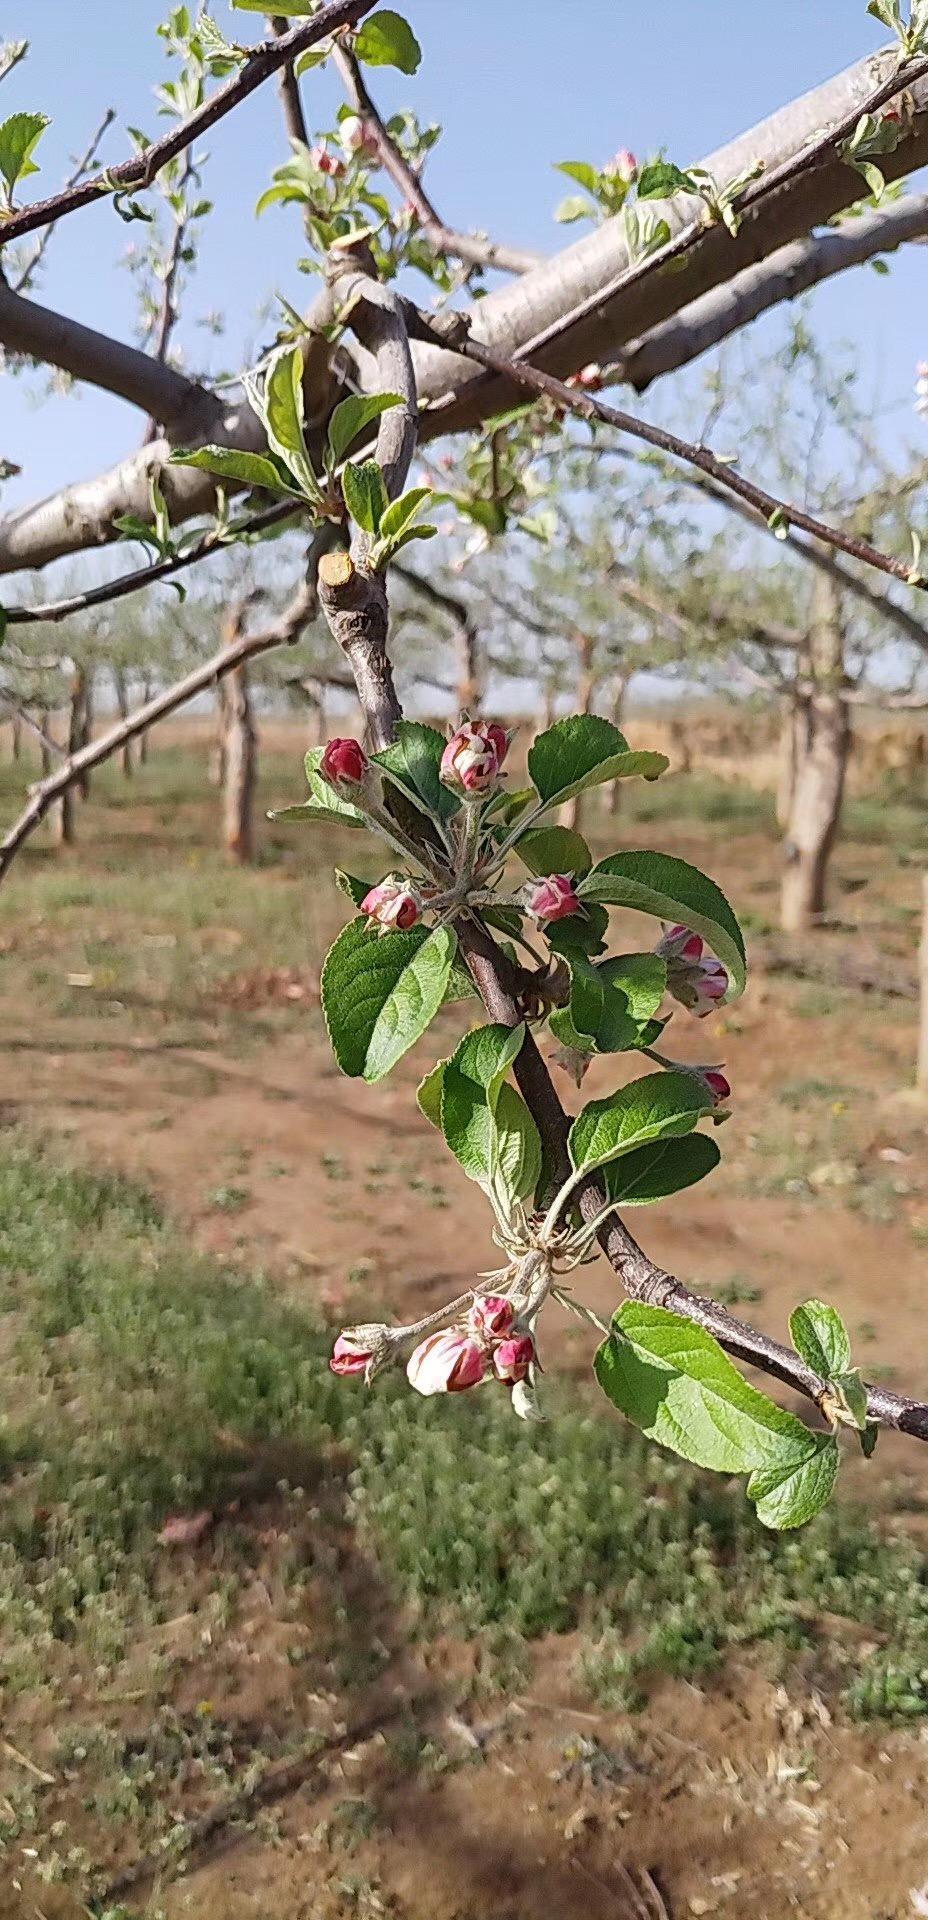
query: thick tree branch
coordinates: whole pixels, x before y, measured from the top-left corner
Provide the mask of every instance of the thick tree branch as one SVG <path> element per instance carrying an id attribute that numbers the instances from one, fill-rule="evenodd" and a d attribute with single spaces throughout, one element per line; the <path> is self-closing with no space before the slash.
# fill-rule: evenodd
<path id="1" fill-rule="evenodd" d="M 425 236 L 438 251 L 450 253 L 469 266 L 493 268 L 518 275 L 531 272 L 543 262 L 541 255 L 497 243 L 484 236 L 465 234 L 446 225 L 424 188 L 420 175 L 409 165 L 393 140 L 367 88 L 358 63 L 346 47 L 335 47 L 334 60 L 344 82 L 349 101 L 376 143 L 378 157 L 382 166 L 414 211 Z"/>
<path id="2" fill-rule="evenodd" d="M 226 116 L 273 74 L 292 62 L 299 54 L 345 27 L 355 25 L 373 6 L 376 0 L 332 0 L 311 18 L 281 37 L 259 43 L 249 53 L 238 72 L 183 121 L 140 154 L 0 221 L 0 246 L 113 193 L 149 186 L 161 169 Z"/>
<path id="3" fill-rule="evenodd" d="M 32 788 L 28 804 L 0 843 L 0 884 L 20 849 L 56 801 L 72 785 L 158 721 L 180 708 L 245 661 L 278 647 L 295 642 L 318 606 L 314 584 L 307 580 L 277 619 L 264 629 L 240 636 L 182 679 L 160 693 L 76 753 L 64 759 L 58 770 Z"/>
<path id="4" fill-rule="evenodd" d="M 919 193 L 789 244 L 687 307 L 625 351 L 607 370 L 609 376 L 628 383 L 641 394 L 654 380 L 687 365 L 778 304 L 791 301 L 831 277 L 913 241 L 923 241 L 928 231 L 928 193 Z"/>
<path id="5" fill-rule="evenodd" d="M 0 344 L 6 350 L 59 368 L 75 378 L 113 394 L 161 420 L 194 432 L 200 423 L 206 432 L 218 427 L 227 408 L 201 385 L 162 363 L 160 359 L 44 307 L 14 291 L 0 276 Z"/>
<path id="6" fill-rule="evenodd" d="M 668 221 L 673 237 L 668 247 L 636 266 L 631 265 L 622 218 L 612 219 L 519 281 L 490 293 L 472 309 L 473 335 L 511 358 L 521 351 L 555 373 L 565 374 L 592 360 L 613 360 L 623 342 L 641 339 L 684 307 L 842 211 L 860 191 L 856 176 L 834 151 L 863 114 L 905 89 L 913 111 L 895 152 L 880 157 L 886 178 L 900 178 L 928 161 L 928 60 L 919 60 L 900 72 L 896 47 L 868 57 L 790 104 L 698 163 L 722 184 L 762 161 L 766 172 L 741 196 L 741 228 L 735 238 L 720 224 L 706 226 L 702 206 L 686 195 L 651 204 Z M 512 403 L 518 391 L 511 379 L 476 382 L 452 353 L 431 351 L 416 354 L 420 401 L 442 404 L 443 431 L 465 430 Z"/>

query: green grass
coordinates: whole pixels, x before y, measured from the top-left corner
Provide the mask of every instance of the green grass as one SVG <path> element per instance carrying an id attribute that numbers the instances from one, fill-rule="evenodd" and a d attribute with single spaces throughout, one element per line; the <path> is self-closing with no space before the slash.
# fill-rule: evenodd
<path id="1" fill-rule="evenodd" d="M 344 1481 L 348 1515 L 387 1592 L 409 1603 L 422 1628 L 528 1639 L 582 1625 L 589 1635 L 591 1683 L 605 1693 L 618 1678 L 638 1689 L 655 1672 L 704 1673 L 733 1646 L 773 1642 L 775 1662 L 787 1675 L 792 1648 L 813 1648 L 819 1681 L 854 1711 L 928 1715 L 928 1565 L 917 1547 L 840 1505 L 797 1537 L 775 1538 L 760 1531 L 739 1487 L 692 1471 L 641 1441 L 600 1404 L 551 1394 L 554 1417 L 540 1430 L 513 1421 L 503 1394 L 490 1390 L 447 1404 L 417 1400 L 400 1378 L 369 1394 L 328 1374 L 329 1330 L 254 1278 L 192 1254 L 141 1190 L 121 1180 L 72 1171 L 7 1135 L 0 1167 L 0 1304 L 6 1316 L 0 1567 L 0 1672 L 8 1690 L 55 1691 L 72 1664 L 87 1662 L 113 1686 L 142 1634 L 175 1604 L 154 1539 L 166 1513 L 223 1506 L 250 1449 L 274 1441 L 295 1447 L 305 1485 Z M 207 1556 L 213 1606 L 231 1608 L 254 1547 L 232 1518 L 223 1550 Z M 833 1633 L 821 1639 L 815 1622 L 823 1610 L 864 1624 L 883 1641 L 878 1650 L 853 1659 Z M 316 1571 L 310 1557 L 285 1569 L 289 1607 Z"/>

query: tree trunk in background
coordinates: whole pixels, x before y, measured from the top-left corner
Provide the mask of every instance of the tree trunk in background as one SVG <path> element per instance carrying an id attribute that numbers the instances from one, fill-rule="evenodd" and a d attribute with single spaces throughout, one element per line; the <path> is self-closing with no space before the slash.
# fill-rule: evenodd
<path id="1" fill-rule="evenodd" d="M 577 631 L 573 636 L 578 666 L 576 686 L 576 712 L 588 715 L 592 708 L 596 685 L 592 670 L 593 648 L 591 637 Z M 564 823 L 572 830 L 581 831 L 584 810 L 584 794 L 577 794 L 568 802 L 564 815 Z"/>
<path id="2" fill-rule="evenodd" d="M 21 757 L 22 745 L 22 722 L 19 714 L 14 712 L 10 718 L 11 759 L 14 763 L 18 763 Z"/>
<path id="3" fill-rule="evenodd" d="M 690 774 L 693 766 L 691 737 L 686 723 L 677 717 L 670 719 L 669 730 L 672 766 L 672 771 L 684 774 Z"/>
<path id="4" fill-rule="evenodd" d="M 320 746 L 325 744 L 327 737 L 327 719 L 324 687 L 320 684 L 316 684 L 308 695 L 312 704 L 311 745 Z"/>
<path id="5" fill-rule="evenodd" d="M 112 671 L 114 690 L 119 717 L 124 720 L 128 718 L 129 712 L 128 686 L 123 669 L 114 667 Z M 131 778 L 133 773 L 132 741 L 126 741 L 120 751 L 119 759 L 124 778 Z"/>
<path id="6" fill-rule="evenodd" d="M 783 697 L 779 743 L 776 800 L 776 822 L 785 834 L 789 826 L 794 797 L 801 742 L 805 727 L 803 703 L 795 689 Z"/>
<path id="7" fill-rule="evenodd" d="M 225 727 L 222 840 L 225 851 L 240 864 L 250 864 L 254 855 L 254 797 L 256 777 L 257 744 L 251 704 L 247 667 L 243 665 L 232 670 L 225 678 Z"/>
<path id="8" fill-rule="evenodd" d="M 920 953 L 920 1002 L 919 1031 L 916 1076 L 916 1086 L 928 1095 L 928 871 L 922 877 L 923 902 Z"/>
<path id="9" fill-rule="evenodd" d="M 92 673 L 84 666 L 77 666 L 72 680 L 68 740 L 68 751 L 73 753 L 88 745 L 92 737 L 93 715 L 93 686 Z M 86 770 L 77 781 L 77 790 L 83 800 L 88 800 L 90 792 L 90 774 Z"/>
<path id="10" fill-rule="evenodd" d="M 76 789 L 72 783 L 50 807 L 48 816 L 52 843 L 57 846 L 73 844 L 75 836 Z M 66 749 L 70 754 L 74 749 L 72 744 L 79 730 L 80 701 L 79 692 L 80 673 L 73 677 L 66 737 Z M 53 770 L 53 759 L 47 748 L 42 746 L 42 765 L 43 777 Z M 47 714 L 43 718 L 47 730 L 51 732 L 51 718 Z"/>
<path id="11" fill-rule="evenodd" d="M 149 729 L 147 729 L 138 737 L 137 746 L 138 766 L 143 766 L 147 764 L 149 752 Z M 141 705 L 145 705 L 151 699 L 153 690 L 150 680 L 143 680 Z"/>
<path id="12" fill-rule="evenodd" d="M 828 576 L 816 575 L 806 657 L 796 662 L 799 672 L 806 675 L 798 692 L 795 737 L 796 757 L 791 806 L 784 845 L 785 864 L 781 894 L 781 927 L 788 932 L 802 931 L 819 922 L 825 907 L 827 867 L 839 823 L 851 736 L 844 686 L 844 632 L 839 589 Z"/>
<path id="13" fill-rule="evenodd" d="M 557 702 L 558 690 L 556 673 L 552 672 L 545 681 L 545 691 L 543 715 L 541 723 L 541 731 L 547 730 L 554 724 L 557 717 Z"/>
<path id="14" fill-rule="evenodd" d="M 210 784 L 221 789 L 225 783 L 226 726 L 226 681 L 224 677 L 216 684 L 215 732 L 213 744 L 210 750 L 208 765 L 208 779 Z"/>
<path id="15" fill-rule="evenodd" d="M 481 713 L 485 697 L 485 690 L 479 644 L 476 630 L 470 620 L 465 620 L 457 627 L 455 635 L 459 662 L 458 705 L 461 712 L 469 714 L 473 718 Z"/>
<path id="16" fill-rule="evenodd" d="M 630 677 L 626 672 L 616 677 L 613 697 L 612 716 L 613 724 L 621 731 L 625 701 Z M 610 816 L 615 817 L 619 814 L 621 805 L 621 782 L 617 780 L 610 783 L 608 805 Z"/>

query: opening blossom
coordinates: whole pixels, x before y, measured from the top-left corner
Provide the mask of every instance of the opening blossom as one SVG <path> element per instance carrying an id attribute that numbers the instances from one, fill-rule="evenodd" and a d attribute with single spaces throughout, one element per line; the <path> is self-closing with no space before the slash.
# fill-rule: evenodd
<path id="1" fill-rule="evenodd" d="M 346 153 L 350 155 L 361 154 L 374 157 L 378 151 L 378 143 L 375 134 L 359 116 L 350 114 L 343 117 L 339 124 L 339 137 Z"/>
<path id="2" fill-rule="evenodd" d="M 476 1340 L 463 1326 L 432 1333 L 415 1348 L 407 1363 L 407 1378 L 416 1391 L 425 1396 L 463 1390 L 480 1383 L 486 1371 L 488 1355 L 486 1345 Z"/>
<path id="3" fill-rule="evenodd" d="M 318 143 L 310 149 L 309 157 L 311 164 L 319 171 L 324 174 L 339 177 L 345 173 L 345 163 L 335 155 L 331 153 L 325 143 Z"/>
<path id="4" fill-rule="evenodd" d="M 509 734 L 499 724 L 464 723 L 450 738 L 442 754 L 440 776 L 444 784 L 466 794 L 480 794 L 495 784 L 508 750 Z"/>
<path id="5" fill-rule="evenodd" d="M 603 170 L 608 175 L 619 179 L 630 185 L 637 177 L 639 169 L 637 157 L 630 149 L 624 148 L 618 150 L 612 159 L 606 165 Z"/>
<path id="6" fill-rule="evenodd" d="M 364 779 L 370 765 L 366 754 L 358 741 L 352 738 L 335 737 L 328 742 L 320 763 L 320 773 L 327 782 L 337 788 L 342 785 L 359 785 Z"/>
<path id="7" fill-rule="evenodd" d="M 373 1347 L 365 1342 L 363 1336 L 364 1330 L 345 1330 L 337 1337 L 329 1363 L 332 1372 L 340 1376 L 346 1376 L 364 1373 L 373 1356 Z"/>
<path id="8" fill-rule="evenodd" d="M 707 1017 L 717 1002 L 725 997 L 729 983 L 727 970 L 715 957 L 706 952 L 702 938 L 684 925 L 677 924 L 666 931 L 653 951 L 667 961 L 667 989 L 681 1004 L 700 1018 Z"/>
<path id="9" fill-rule="evenodd" d="M 582 904 L 577 893 L 573 876 L 566 874 L 553 874 L 536 879 L 525 888 L 523 896 L 528 913 L 538 922 L 554 922 L 578 913 Z"/>
<path id="10" fill-rule="evenodd" d="M 381 933 L 397 929 L 404 930 L 413 926 L 421 918 L 422 906 L 416 894 L 409 884 L 393 878 L 387 878 L 370 889 L 360 904 L 360 910 L 380 928 Z"/>
<path id="11" fill-rule="evenodd" d="M 493 1372 L 500 1381 L 511 1383 L 527 1379 L 530 1368 L 536 1360 L 533 1338 L 526 1334 L 503 1339 L 494 1347 L 492 1357 Z"/>

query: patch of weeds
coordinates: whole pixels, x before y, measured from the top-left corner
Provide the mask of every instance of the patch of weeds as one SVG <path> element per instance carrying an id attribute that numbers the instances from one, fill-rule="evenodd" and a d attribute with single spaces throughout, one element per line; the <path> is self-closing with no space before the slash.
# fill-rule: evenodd
<path id="1" fill-rule="evenodd" d="M 248 1205 L 251 1197 L 250 1190 L 244 1187 L 233 1184 L 222 1184 L 207 1196 L 207 1202 L 212 1210 L 228 1213 L 237 1213 Z"/>
<path id="2" fill-rule="evenodd" d="M 852 1096 L 852 1091 L 848 1086 L 812 1077 L 783 1082 L 776 1091 L 776 1100 L 790 1110 L 803 1110 L 814 1102 L 826 1101 L 846 1103 Z"/>
<path id="3" fill-rule="evenodd" d="M 763 1289 L 752 1283 L 736 1272 L 730 1278 L 707 1289 L 718 1302 L 728 1307 L 732 1307 L 742 1304 L 754 1304 L 763 1298 Z"/>
<path id="4" fill-rule="evenodd" d="M 342 1160 L 336 1153 L 323 1152 L 320 1157 L 321 1164 L 326 1177 L 332 1181 L 346 1181 L 349 1177 L 349 1173 Z"/>

